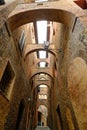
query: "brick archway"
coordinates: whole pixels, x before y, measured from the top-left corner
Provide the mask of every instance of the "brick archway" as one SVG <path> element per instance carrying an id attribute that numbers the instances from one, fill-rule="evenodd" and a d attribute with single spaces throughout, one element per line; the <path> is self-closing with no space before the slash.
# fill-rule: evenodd
<path id="1" fill-rule="evenodd" d="M 66 4 L 61 1 L 56 5 L 56 2 L 45 2 L 43 6 L 43 2 L 42 5 L 38 6 L 39 5 L 35 3 L 34 2 L 32 7 L 32 4 L 22 4 L 18 6 L 17 7 L 10 15 L 8 20 L 11 30 L 13 31 L 20 26 L 24 25 L 25 24 L 39 20 L 43 20 L 52 21 L 63 23 L 65 25 L 70 28 L 72 27 L 76 17 L 78 17 L 82 15 L 83 15 L 83 14 L 82 10 L 77 8 L 73 6 L 73 2 L 71 5 L 68 0 L 69 7 L 67 8 Z"/>
<path id="2" fill-rule="evenodd" d="M 49 76 L 53 81 L 54 78 L 54 73 L 52 67 L 38 68 L 37 66 L 35 69 L 35 66 L 32 66 L 31 69 L 30 79 L 31 79 L 38 74 L 45 74 Z"/>
<path id="3" fill-rule="evenodd" d="M 49 49 L 47 50 L 45 50 L 43 45 L 42 44 L 36 45 L 38 44 L 31 45 L 33 44 L 27 44 L 26 46 L 25 44 L 24 52 L 23 56 L 24 54 L 24 61 L 28 55 L 34 52 L 41 51 L 46 51 L 55 56 L 56 58 L 57 52 L 55 52 L 55 46 L 52 44 L 51 44 Z"/>
<path id="4" fill-rule="evenodd" d="M 39 69 L 41 70 L 39 72 L 37 68 L 36 70 L 33 70 L 31 76 L 30 80 L 31 79 L 36 75 L 39 74 L 47 74 L 50 78 L 51 76 L 52 81 L 54 77 L 52 72 L 51 71 L 47 71 L 47 68 L 44 72 L 43 69 Z"/>

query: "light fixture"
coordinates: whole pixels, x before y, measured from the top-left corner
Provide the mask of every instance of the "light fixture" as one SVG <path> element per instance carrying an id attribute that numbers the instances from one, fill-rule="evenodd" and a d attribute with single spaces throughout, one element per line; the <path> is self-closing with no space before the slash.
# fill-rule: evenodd
<path id="1" fill-rule="evenodd" d="M 57 49 L 53 49 L 49 48 L 50 44 L 50 42 L 48 41 L 44 41 L 44 49 L 47 50 L 53 50 L 62 54 L 63 57 L 63 49 L 61 48 Z"/>
<path id="2" fill-rule="evenodd" d="M 50 44 L 50 42 L 48 41 L 44 41 L 44 49 L 48 50 L 47 49 L 49 48 Z"/>
<path id="3" fill-rule="evenodd" d="M 28 99 L 29 103 L 31 100 L 31 98 L 29 96 Z"/>

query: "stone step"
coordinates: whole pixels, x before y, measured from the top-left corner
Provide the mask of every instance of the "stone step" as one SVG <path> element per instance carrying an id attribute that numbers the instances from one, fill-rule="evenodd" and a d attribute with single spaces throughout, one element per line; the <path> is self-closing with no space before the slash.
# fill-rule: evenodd
<path id="1" fill-rule="evenodd" d="M 44 127 L 46 126 L 37 126 L 35 130 L 50 130 L 50 128 L 48 126 Z"/>

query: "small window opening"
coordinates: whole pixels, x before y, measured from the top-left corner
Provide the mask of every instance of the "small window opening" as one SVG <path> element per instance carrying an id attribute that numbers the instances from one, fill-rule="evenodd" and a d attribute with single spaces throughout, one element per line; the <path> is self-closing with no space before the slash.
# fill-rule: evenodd
<path id="1" fill-rule="evenodd" d="M 13 86 L 14 81 L 13 83 L 14 79 L 13 81 L 14 78 L 14 74 L 15 75 L 9 62 L 8 62 L 6 67 L 4 73 L 0 82 L 0 88 L 3 93 L 4 93 L 7 98 L 10 98 L 11 93 Z"/>
<path id="2" fill-rule="evenodd" d="M 24 47 L 25 41 L 25 35 L 24 31 L 22 31 L 19 42 L 19 44 L 21 52 L 22 52 Z"/>

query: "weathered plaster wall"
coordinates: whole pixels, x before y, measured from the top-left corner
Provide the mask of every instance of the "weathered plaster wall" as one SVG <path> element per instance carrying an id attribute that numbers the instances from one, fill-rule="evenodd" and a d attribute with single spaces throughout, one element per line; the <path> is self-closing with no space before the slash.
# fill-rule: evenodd
<path id="1" fill-rule="evenodd" d="M 61 49 L 63 44 L 64 38 L 65 28 L 64 24 L 59 23 L 57 22 L 53 22 L 53 35 L 52 39 L 54 44 L 56 48 L 57 49 L 61 47 Z"/>
<path id="2" fill-rule="evenodd" d="M 86 16 L 82 16 L 84 17 L 77 18 L 73 27 L 70 31 L 68 30 L 70 29 L 66 28 L 65 29 L 62 42 L 63 44 L 63 57 L 59 58 L 59 63 L 57 67 L 58 67 L 59 71 L 59 75 L 56 75 L 59 77 L 59 81 L 57 77 L 58 84 L 57 82 L 57 85 L 55 80 L 55 90 L 54 95 L 56 95 L 54 99 L 54 101 L 57 103 L 54 103 L 53 113 L 55 113 L 55 111 L 59 100 L 61 115 L 63 123 L 63 126 L 67 127 L 63 129 L 70 129 L 70 130 L 74 129 L 79 130 L 77 129 L 86 130 L 87 128 L 86 123 L 87 125 L 87 119 L 85 115 L 87 114 L 86 109 L 87 109 L 87 105 L 86 102 L 87 102 L 86 98 L 87 93 L 86 88 L 87 81 L 86 80 L 86 72 L 87 54 L 87 28 L 87 21 Z M 58 87 L 60 88 L 58 91 Z M 56 124 L 54 127 L 57 126 Z M 54 119 L 54 114 L 53 117 Z M 62 81 L 62 85 L 61 83 Z M 57 102 L 56 100 L 57 98 Z M 79 103 L 79 107 L 78 105 Z M 68 110 L 70 111 L 67 111 Z"/>
<path id="3" fill-rule="evenodd" d="M 87 112 L 86 113 L 87 105 L 86 101 L 87 102 L 86 98 L 87 93 L 86 88 L 87 84 L 86 73 L 87 69 L 86 71 L 87 65 L 86 67 L 87 59 L 87 39 L 87 23 L 86 16 L 84 16 L 82 17 L 77 19 L 72 31 L 71 32 L 69 40 L 66 45 L 65 48 L 64 52 L 64 56 L 60 65 L 60 72 L 63 84 L 63 90 L 62 92 L 63 102 L 65 105 L 65 110 L 67 114 L 67 106 L 70 110 L 70 113 L 72 118 L 72 122 L 74 125 L 74 129 L 86 130 L 87 128 L 87 120 L 86 116 Z M 68 120 L 67 120 L 68 122 L 70 121 Z M 71 128 L 72 130 L 72 125 Z M 65 102 L 64 100 L 65 98 Z"/>
<path id="4" fill-rule="evenodd" d="M 68 74 L 68 86 L 70 97 L 74 110 L 79 127 L 80 130 L 86 130 L 87 128 L 87 110 L 86 112 L 87 108 L 87 88 L 86 90 L 87 82 L 87 78 L 86 80 L 87 76 L 87 28 L 86 23 L 87 23 L 86 18 L 84 22 L 84 16 L 82 21 L 82 19 L 78 19 L 76 24 L 74 30 L 72 37 L 72 41 L 70 45 L 69 44 L 70 48 L 70 53 L 68 54 L 71 54 L 70 61 L 71 61 L 69 65 Z"/>
<path id="5" fill-rule="evenodd" d="M 87 128 L 87 87 L 86 89 L 87 83 L 87 67 L 86 63 L 82 58 L 78 57 L 77 57 L 71 62 L 68 72 L 68 85 L 70 96 L 74 109 L 78 124 L 79 124 L 79 128 L 82 130 L 86 130 Z"/>
<path id="6" fill-rule="evenodd" d="M 31 24 L 32 23 L 21 26 L 14 31 L 13 33 L 13 37 L 15 42 L 18 49 L 17 53 L 18 52 L 19 53 L 22 63 L 23 67 L 25 71 L 26 77 L 27 75 L 29 79 L 29 73 L 30 75 L 31 71 L 30 67 L 34 64 L 35 64 L 36 56 L 35 55 L 36 53 L 29 54 L 31 55 L 29 56 L 25 59 L 25 62 L 24 59 L 24 54 L 23 56 L 24 52 L 23 54 L 25 46 L 28 44 L 32 44 L 33 43 L 32 38 L 33 40 L 32 36 L 33 38 L 32 34 L 35 35 L 32 32 L 33 26 L 32 28 Z M 21 51 L 19 44 L 20 38 L 23 31 L 25 35 L 25 41 L 23 50 Z M 35 40 L 34 41 L 35 43 Z"/>
<path id="7" fill-rule="evenodd" d="M 4 25 L 4 27 L 3 25 L 1 29 L 0 27 L 0 57 L 2 58 L 2 62 L 5 63 L 5 61 L 9 61 L 13 70 L 15 74 L 15 80 L 13 86 L 12 92 L 9 100 L 9 113 L 7 110 L 7 121 L 5 120 L 3 120 L 3 122 L 5 121 L 5 129 L 7 130 L 11 129 L 15 130 L 18 113 L 19 105 L 21 100 L 24 99 L 25 103 L 25 105 L 22 121 L 23 121 L 25 125 L 26 123 L 26 118 L 24 118 L 26 114 L 26 104 L 29 93 L 28 90 L 29 90 L 29 86 L 27 78 L 25 75 L 23 67 L 21 63 L 20 56 L 19 56 L 17 51 L 16 48 L 15 44 L 10 33 L 7 29 L 6 25 Z M 1 127 L 1 130 L 3 130 L 3 127 Z M 23 128 L 21 129 L 25 128 L 24 127 L 22 123 Z M 2 120 L 2 116 L 0 119 L 1 120 Z M 5 64 L 2 65 L 5 66 Z"/>

